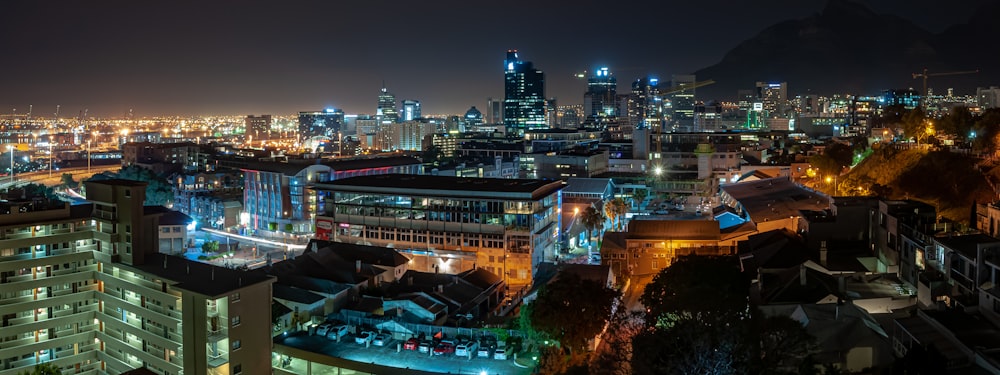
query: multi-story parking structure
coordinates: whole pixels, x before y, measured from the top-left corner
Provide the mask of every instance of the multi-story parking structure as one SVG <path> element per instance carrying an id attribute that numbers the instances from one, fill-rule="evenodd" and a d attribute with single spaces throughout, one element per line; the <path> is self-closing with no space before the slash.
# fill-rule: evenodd
<path id="1" fill-rule="evenodd" d="M 530 284 L 537 265 L 544 260 L 551 260 L 555 255 L 559 225 L 560 191 L 565 185 L 562 181 L 507 179 L 465 178 L 444 176 L 388 174 L 384 175 L 347 178 L 326 183 L 317 183 L 312 186 L 317 192 L 317 239 L 391 247 L 412 258 L 410 269 L 453 274 L 479 267 L 502 276 L 508 285 L 521 286 Z"/>
<path id="2" fill-rule="evenodd" d="M 143 205 L 146 183 L 123 180 L 86 182 L 88 205 L 46 204 L 39 201 L 3 202 L 0 217 L 0 375 L 11 375 L 31 370 L 37 363 L 50 362 L 67 373 L 117 374 L 142 366 L 157 374 L 238 374 L 249 368 L 267 368 L 270 353 L 270 307 L 272 278 L 263 275 L 231 270 L 159 253 L 157 233 L 160 213 L 146 214 Z"/>

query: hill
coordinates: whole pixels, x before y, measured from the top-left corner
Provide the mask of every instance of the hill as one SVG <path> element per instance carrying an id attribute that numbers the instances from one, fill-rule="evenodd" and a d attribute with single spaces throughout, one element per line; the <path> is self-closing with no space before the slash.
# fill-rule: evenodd
<path id="1" fill-rule="evenodd" d="M 927 67 L 931 73 L 980 69 L 980 74 L 951 76 L 930 79 L 929 85 L 941 91 L 947 87 L 954 87 L 961 93 L 974 93 L 974 87 L 1000 83 L 1000 70 L 991 63 L 1000 60 L 1000 41 L 982 36 L 1000 33 L 1000 23 L 993 22 L 1000 14 L 1000 4 L 985 5 L 968 23 L 952 27 L 939 34 L 931 33 L 898 16 L 876 14 L 864 5 L 846 0 L 830 0 L 820 13 L 802 19 L 783 21 L 765 29 L 728 52 L 719 63 L 695 72 L 699 79 L 713 79 L 718 83 L 698 90 L 698 96 L 703 99 L 730 99 L 736 96 L 737 90 L 754 88 L 755 82 L 788 82 L 789 96 L 806 93 L 831 94 L 876 94 L 885 89 L 914 87 L 919 89 L 921 82 L 910 75 Z"/>
<path id="2" fill-rule="evenodd" d="M 858 187 L 870 190 L 891 199 L 911 199 L 921 201 L 935 206 L 940 216 L 956 221 L 969 223 L 971 205 L 975 202 L 991 202 L 997 198 L 993 188 L 1000 179 L 1000 167 L 990 167 L 977 164 L 979 159 L 945 151 L 931 151 L 916 148 L 900 150 L 892 147 L 880 147 L 870 156 L 843 177 L 843 191 Z"/>

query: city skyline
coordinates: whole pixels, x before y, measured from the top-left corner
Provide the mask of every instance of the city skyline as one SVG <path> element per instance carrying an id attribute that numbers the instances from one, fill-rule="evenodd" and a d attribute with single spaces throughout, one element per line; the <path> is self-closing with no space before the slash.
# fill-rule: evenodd
<path id="1" fill-rule="evenodd" d="M 546 74 L 546 96 L 558 98 L 558 104 L 581 104 L 587 83 L 573 75 L 607 66 L 622 84 L 650 75 L 667 81 L 672 74 L 687 74 L 718 62 L 727 51 L 771 24 L 816 14 L 825 4 L 781 0 L 759 5 L 735 1 L 717 3 L 719 12 L 708 14 L 696 4 L 648 4 L 643 9 L 592 2 L 571 7 L 549 4 L 510 3 L 491 5 L 439 2 L 412 10 L 396 9 L 394 3 L 344 4 L 299 2 L 289 5 L 241 3 L 238 10 L 227 4 L 187 4 L 183 6 L 108 2 L 98 4 L 38 2 L 7 2 L 0 9 L 12 19 L 0 27 L 0 38 L 9 48 L 0 100 L 0 114 L 27 113 L 30 104 L 36 116 L 49 117 L 58 104 L 69 118 L 86 109 L 93 116 L 121 116 L 132 110 L 138 116 L 232 114 L 288 114 L 334 107 L 349 113 L 375 114 L 381 84 L 399 98 L 420 100 L 425 114 L 464 113 L 469 107 L 486 108 L 486 99 L 503 97 L 503 59 L 506 49 L 517 49 Z M 866 3 L 874 12 L 896 14 L 934 32 L 965 21 L 983 0 L 962 0 L 947 9 L 935 9 L 933 1 L 880 0 Z M 602 27 L 622 32 L 588 32 L 591 37 L 582 37 L 581 29 Z M 586 21 L 599 12 L 610 26 Z M 673 30 L 683 30 L 684 38 L 671 38 Z"/>

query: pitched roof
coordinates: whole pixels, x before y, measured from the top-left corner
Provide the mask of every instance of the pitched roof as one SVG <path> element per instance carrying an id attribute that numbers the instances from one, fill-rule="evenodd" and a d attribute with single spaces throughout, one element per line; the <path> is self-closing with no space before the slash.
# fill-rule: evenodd
<path id="1" fill-rule="evenodd" d="M 712 220 L 632 220 L 628 226 L 628 239 L 679 240 L 694 240 L 717 241 L 721 238 L 719 226 L 719 222 Z"/>
<path id="2" fill-rule="evenodd" d="M 786 177 L 781 177 L 724 185 L 719 188 L 739 203 L 754 222 L 762 222 L 770 220 L 784 219 L 795 216 L 800 216 L 800 211 L 805 210 L 819 211 L 828 209 L 830 205 L 830 198 L 824 195 L 799 186 Z"/>

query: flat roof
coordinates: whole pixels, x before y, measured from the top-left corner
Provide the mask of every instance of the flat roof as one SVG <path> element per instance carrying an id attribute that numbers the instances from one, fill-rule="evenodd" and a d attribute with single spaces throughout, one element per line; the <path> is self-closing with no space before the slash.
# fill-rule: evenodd
<path id="1" fill-rule="evenodd" d="M 139 270 L 174 282 L 174 287 L 211 297 L 216 297 L 255 284 L 275 280 L 261 271 L 241 271 L 194 261 L 181 257 L 159 253 L 148 254 L 145 264 L 132 266 Z"/>
<path id="2" fill-rule="evenodd" d="M 1000 243 L 1000 239 L 995 238 L 985 234 L 977 233 L 964 235 L 934 237 L 933 240 L 948 248 L 956 251 L 972 259 L 976 259 L 978 251 L 977 249 L 980 244 L 993 244 Z"/>
<path id="3" fill-rule="evenodd" d="M 324 183 L 317 183 L 312 186 L 316 190 L 339 191 L 354 191 L 399 194 L 469 196 L 474 196 L 486 198 L 503 198 L 538 199 L 554 193 L 566 186 L 564 182 L 557 180 L 476 178 L 445 176 L 401 174 L 386 174 L 380 175 L 351 177 Z"/>

